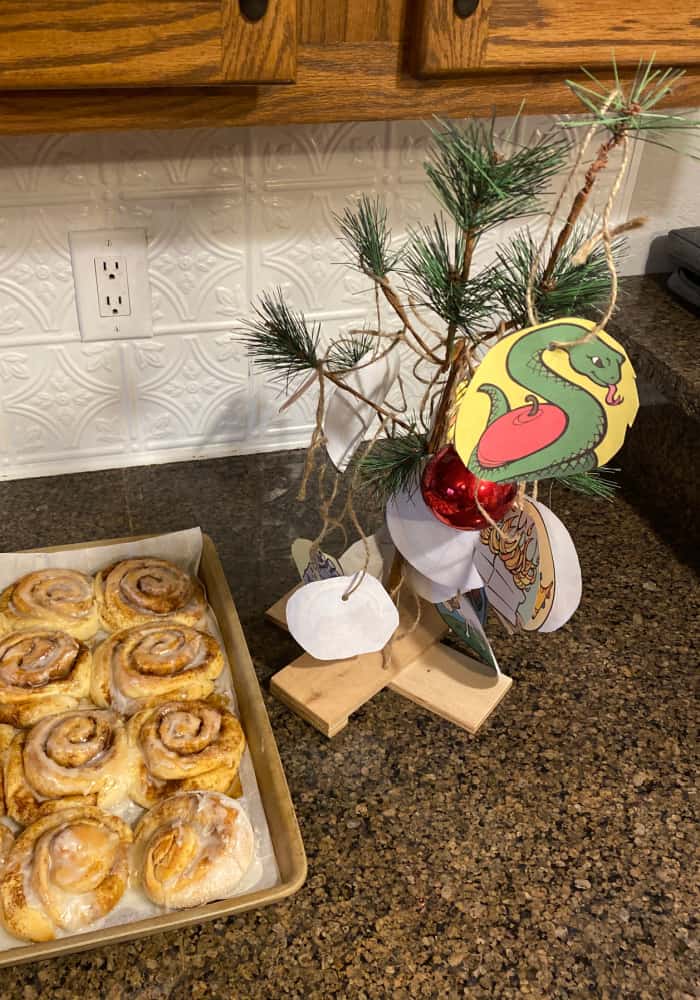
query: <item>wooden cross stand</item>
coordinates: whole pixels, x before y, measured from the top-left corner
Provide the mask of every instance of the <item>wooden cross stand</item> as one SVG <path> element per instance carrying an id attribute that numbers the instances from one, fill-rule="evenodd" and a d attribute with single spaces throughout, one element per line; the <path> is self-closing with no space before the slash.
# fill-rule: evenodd
<path id="1" fill-rule="evenodd" d="M 399 604 L 400 622 L 398 638 L 393 642 L 389 664 L 385 666 L 381 652 L 332 661 L 320 661 L 305 653 L 272 677 L 271 691 L 282 702 L 330 739 L 348 725 L 350 715 L 386 687 L 472 733 L 476 733 L 497 706 L 512 684 L 511 679 L 440 643 L 448 629 L 434 606 L 422 601 L 420 622 L 415 629 L 409 630 L 415 610 Z M 266 617 L 286 629 L 286 605 L 292 590 L 267 610 Z"/>

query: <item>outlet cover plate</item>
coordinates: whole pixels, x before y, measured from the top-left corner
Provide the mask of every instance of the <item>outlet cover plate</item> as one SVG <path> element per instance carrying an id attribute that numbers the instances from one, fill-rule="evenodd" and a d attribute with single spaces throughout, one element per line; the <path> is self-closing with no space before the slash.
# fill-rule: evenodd
<path id="1" fill-rule="evenodd" d="M 151 294 L 148 275 L 146 231 L 140 228 L 73 231 L 69 236 L 78 318 L 82 341 L 98 341 L 147 338 L 153 336 L 152 323 Z M 101 300 L 105 295 L 97 279 L 96 261 L 125 260 L 126 268 L 126 287 L 129 312 L 121 315 L 103 315 L 106 311 Z"/>

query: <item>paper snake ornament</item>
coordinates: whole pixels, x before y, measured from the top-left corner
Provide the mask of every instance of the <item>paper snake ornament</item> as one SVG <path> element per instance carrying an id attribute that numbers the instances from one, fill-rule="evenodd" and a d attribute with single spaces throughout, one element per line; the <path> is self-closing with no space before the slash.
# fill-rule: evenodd
<path id="1" fill-rule="evenodd" d="M 594 326 L 586 320 L 559 320 L 509 335 L 488 352 L 465 391 L 459 397 L 454 443 L 463 461 L 476 476 L 494 482 L 555 478 L 588 471 L 607 461 L 623 443 L 626 427 L 632 423 L 638 404 L 634 372 L 624 349 L 602 330 L 591 341 L 563 348 L 553 348 L 551 343 L 577 341 Z M 489 410 L 484 427 L 483 403 L 477 412 L 476 395 L 487 398 Z"/>

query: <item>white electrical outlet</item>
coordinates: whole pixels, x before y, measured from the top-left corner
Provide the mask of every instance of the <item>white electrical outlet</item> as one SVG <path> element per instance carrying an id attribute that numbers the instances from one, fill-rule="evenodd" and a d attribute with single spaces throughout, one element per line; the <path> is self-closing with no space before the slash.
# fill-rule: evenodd
<path id="1" fill-rule="evenodd" d="M 152 336 L 151 300 L 146 249 L 146 232 L 142 229 L 114 229 L 70 232 L 69 236 L 78 316 L 81 336 L 84 341 L 119 340 Z"/>
<path id="2" fill-rule="evenodd" d="M 131 309 L 130 304 L 128 270 L 126 257 L 96 257 L 94 263 L 98 300 L 98 306 L 101 316 L 105 317 L 130 315 Z"/>

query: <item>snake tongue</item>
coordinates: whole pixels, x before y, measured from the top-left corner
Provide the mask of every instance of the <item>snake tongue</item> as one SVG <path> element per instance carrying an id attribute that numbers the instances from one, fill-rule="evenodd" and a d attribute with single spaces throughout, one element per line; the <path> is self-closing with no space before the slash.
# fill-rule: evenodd
<path id="1" fill-rule="evenodd" d="M 610 384 L 608 387 L 605 401 L 607 405 L 613 406 L 621 404 L 624 398 L 618 395 L 618 386 L 615 384 Z"/>

